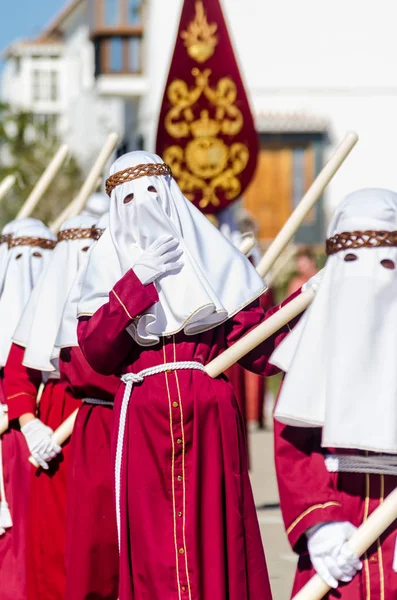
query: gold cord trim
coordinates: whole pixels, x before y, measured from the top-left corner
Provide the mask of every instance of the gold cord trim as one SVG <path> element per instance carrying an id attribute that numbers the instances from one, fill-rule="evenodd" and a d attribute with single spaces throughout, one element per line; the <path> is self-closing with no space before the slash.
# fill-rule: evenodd
<path id="1" fill-rule="evenodd" d="M 184 421 L 182 400 L 180 391 L 179 380 L 177 371 L 174 371 L 174 376 L 175 374 L 179 403 L 180 407 L 181 421 L 182 445 L 182 465 L 183 487 L 183 546 L 185 549 L 185 565 L 187 582 L 189 594 L 189 600 L 193 599 L 192 598 L 191 593 L 191 587 L 188 566 L 188 561 L 186 539 L 186 499 L 185 456 L 185 442 Z M 173 338 L 174 362 L 177 362 L 176 353 L 176 349 L 175 338 Z"/>
<path id="2" fill-rule="evenodd" d="M 299 523 L 304 518 L 309 514 L 315 510 L 329 508 L 327 507 L 334 506 L 341 506 L 340 502 L 332 501 L 322 504 L 316 504 L 309 508 L 305 511 L 291 524 L 287 530 L 287 534 L 288 536 Z"/>
<path id="3" fill-rule="evenodd" d="M 168 373 L 165 372 L 166 385 L 168 397 L 170 428 L 170 433 L 172 448 L 172 461 L 171 465 L 172 487 L 173 516 L 174 540 L 176 560 L 176 571 L 178 590 L 178 594 L 179 600 L 181 600 L 181 590 L 179 574 L 179 563 L 178 550 L 177 537 L 176 514 L 175 489 L 175 446 L 173 432 L 173 423 L 172 412 L 171 397 L 168 379 Z M 166 353 L 165 340 L 163 337 L 163 352 L 164 364 L 166 364 Z"/>
<path id="4" fill-rule="evenodd" d="M 132 320 L 133 320 L 133 318 L 130 314 L 126 307 L 122 301 L 114 290 L 113 288 L 111 291 L 114 295 L 126 313 L 128 317 Z"/>

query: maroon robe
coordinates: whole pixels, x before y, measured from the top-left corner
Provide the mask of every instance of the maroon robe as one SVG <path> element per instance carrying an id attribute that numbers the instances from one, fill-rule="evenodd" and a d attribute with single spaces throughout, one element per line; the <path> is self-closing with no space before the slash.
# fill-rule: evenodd
<path id="1" fill-rule="evenodd" d="M 28 511 L 27 536 L 27 566 L 28 600 L 63 600 L 65 589 L 65 526 L 66 504 L 66 468 L 70 443 L 66 443 L 61 454 L 49 463 L 49 470 L 31 468 L 31 486 Z M 23 366 L 24 348 L 13 343 L 5 369 L 5 385 L 10 421 L 26 413 L 36 413 L 36 396 L 42 380 L 42 372 Z M 40 419 L 54 430 L 81 404 L 66 392 L 64 384 L 57 379 L 50 379 L 45 386 L 37 412 Z"/>
<path id="2" fill-rule="evenodd" d="M 9 430 L 1 436 L 3 467 L 3 473 L 6 496 L 13 521 L 13 526 L 7 530 L 0 538 L 0 570 L 1 574 L 0 593 L 1 600 L 25 600 L 27 595 L 26 554 L 27 515 L 30 483 L 30 470 L 28 461 L 29 451 L 24 437 L 18 429 L 18 425 L 12 422 Z M 1 379 L 0 386 L 0 402 L 6 405 L 3 382 Z"/>
<path id="3" fill-rule="evenodd" d="M 275 420 L 275 455 L 281 507 L 287 533 L 292 547 L 299 555 L 298 566 L 293 589 L 293 597 L 315 573 L 308 554 L 305 531 L 316 524 L 328 521 L 349 521 L 358 528 L 396 486 L 397 478 L 392 476 L 344 473 L 328 473 L 324 461 L 324 453 L 337 453 L 332 449 L 321 449 L 321 428 L 302 428 L 282 425 Z M 349 584 L 340 584 L 338 590 L 332 592 L 326 597 L 344 600 L 391 600 L 397 597 L 397 574 L 392 569 L 392 565 L 396 541 L 397 523 L 396 521 L 363 557 L 363 568 Z M 338 450 L 339 453 L 359 454 L 358 452 Z"/>
<path id="4" fill-rule="evenodd" d="M 111 406 L 87 404 L 83 402 L 78 414 L 71 439 L 67 485 L 66 540 L 66 589 L 65 600 L 118 600 L 118 579 L 119 561 L 115 510 L 113 474 L 110 445 L 113 410 Z M 76 347 L 61 350 L 60 364 L 61 380 L 65 382 L 68 393 L 78 399 L 93 398 L 112 403 L 120 382 L 119 378 L 100 375 L 93 371 L 85 359 L 80 349 Z"/>
<path id="5" fill-rule="evenodd" d="M 191 600 L 266 600 L 272 596 L 248 473 L 243 421 L 231 385 L 224 376 L 213 380 L 201 371 L 185 370 L 153 375 L 134 387 L 128 410 L 123 452 L 121 496 L 121 517 L 120 600 L 166 599 Z M 224 324 L 199 335 L 187 336 L 183 333 L 164 338 L 156 345 L 144 348 L 136 344 L 126 330 L 134 318 L 159 300 L 154 285 L 144 287 L 130 270 L 115 286 L 109 296 L 109 301 L 89 319 L 80 320 L 79 342 L 87 359 L 95 370 L 104 374 L 132 372 L 174 361 L 195 361 L 206 364 L 264 319 L 264 314 L 257 301 Z M 263 374 L 271 373 L 268 359 L 275 345 L 272 338 L 240 361 L 244 366 Z M 115 402 L 115 421 L 117 425 L 125 385 L 119 387 Z M 112 449 L 115 453 L 117 427 Z"/>

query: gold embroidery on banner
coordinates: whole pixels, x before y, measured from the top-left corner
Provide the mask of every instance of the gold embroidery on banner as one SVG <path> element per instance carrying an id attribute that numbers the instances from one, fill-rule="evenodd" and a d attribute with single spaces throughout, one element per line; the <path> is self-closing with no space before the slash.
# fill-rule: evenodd
<path id="1" fill-rule="evenodd" d="M 302 519 L 313 511 L 315 510 L 329 508 L 327 507 L 334 506 L 341 506 L 340 502 L 332 501 L 326 503 L 314 505 L 305 511 L 291 524 L 287 530 L 287 535 L 289 535 Z"/>
<path id="2" fill-rule="evenodd" d="M 185 565 L 188 589 L 189 593 L 189 600 L 192 598 L 191 593 L 191 587 L 188 566 L 188 560 L 186 540 L 186 489 L 185 466 L 185 438 L 184 425 L 183 406 L 182 399 L 180 391 L 179 380 L 177 371 L 174 371 L 177 387 L 179 404 L 181 419 L 182 445 L 182 465 L 183 487 L 183 546 L 185 549 Z M 174 362 L 177 362 L 175 338 L 173 338 Z"/>
<path id="3" fill-rule="evenodd" d="M 188 53 L 191 58 L 199 63 L 203 63 L 213 56 L 216 47 L 219 41 L 216 34 L 218 27 L 216 23 L 209 24 L 202 0 L 197 0 L 195 4 L 196 11 L 194 20 L 189 25 L 186 31 L 181 33 L 181 37 L 184 41 Z"/>
<path id="4" fill-rule="evenodd" d="M 170 430 L 171 441 L 172 447 L 172 462 L 171 466 L 172 488 L 173 515 L 174 540 L 176 559 L 176 571 L 178 590 L 178 594 L 179 600 L 181 600 L 181 591 L 179 575 L 179 563 L 177 537 L 176 514 L 175 489 L 175 448 L 173 432 L 173 423 L 171 401 L 171 396 L 169 386 L 168 378 L 168 374 L 169 373 L 165 372 L 166 385 L 167 389 L 169 408 Z M 164 364 L 167 362 L 166 357 L 166 353 L 165 340 L 163 337 L 163 352 Z"/>
<path id="5" fill-rule="evenodd" d="M 195 78 L 195 87 L 190 89 L 185 81 L 179 79 L 172 82 L 168 88 L 167 94 L 172 107 L 165 116 L 165 127 L 168 134 L 174 139 L 192 138 L 184 148 L 177 144 L 167 147 L 163 153 L 164 160 L 168 163 L 183 193 L 192 201 L 195 191 L 200 190 L 202 194 L 199 204 L 202 209 L 210 205 L 219 206 L 220 202 L 217 194 L 222 190 L 226 199 L 232 201 L 238 196 L 241 190 L 241 184 L 238 177 L 245 169 L 249 161 L 249 149 L 244 143 L 231 141 L 227 143 L 218 137 L 222 135 L 232 138 L 240 133 L 244 124 L 243 114 L 236 104 L 237 96 L 237 86 L 230 77 L 222 77 L 214 89 L 210 85 L 211 70 L 194 68 L 191 72 Z M 194 106 L 203 95 L 209 101 L 211 110 L 201 110 L 199 115 L 194 113 Z"/>

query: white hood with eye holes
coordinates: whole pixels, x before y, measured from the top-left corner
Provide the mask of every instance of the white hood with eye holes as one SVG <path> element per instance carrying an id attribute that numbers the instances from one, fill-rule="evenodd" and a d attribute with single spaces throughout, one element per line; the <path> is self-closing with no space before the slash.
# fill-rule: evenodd
<path id="1" fill-rule="evenodd" d="M 162 236 L 167 235 L 177 239 L 183 252 L 183 266 L 180 271 L 158 279 L 155 284 L 160 300 L 129 327 L 128 331 L 138 344 L 145 345 L 155 345 L 161 336 L 174 334 L 182 330 L 188 335 L 193 335 L 217 326 L 252 302 L 265 291 L 266 286 L 247 258 L 232 245 L 183 195 L 172 176 L 145 176 L 117 186 L 112 192 L 111 199 L 109 234 L 105 233 L 91 254 L 78 311 L 80 315 L 91 314 L 105 302 L 112 287 L 133 265 L 145 250 Z M 144 152 L 132 152 L 121 157 L 112 166 L 110 175 L 141 164 L 163 164 L 160 157 Z M 127 197 L 132 201 L 125 204 Z"/>
<path id="2" fill-rule="evenodd" d="M 91 238 L 85 238 L 59 241 L 52 253 L 51 259 L 33 292 L 12 339 L 17 343 L 25 347 L 23 365 L 42 371 L 51 372 L 56 371 L 60 351 L 56 346 L 56 339 L 59 330 L 66 301 L 80 267 L 87 260 L 88 250 L 95 241 Z M 96 224 L 98 218 L 80 215 L 66 221 L 61 228 L 61 232 L 70 229 L 89 229 Z"/>
<path id="3" fill-rule="evenodd" d="M 305 313 L 298 325 L 273 354 L 271 362 L 287 372 L 274 413 L 277 421 L 301 427 L 322 427 L 322 447 L 356 449 L 397 454 L 397 247 L 380 247 L 339 251 L 328 258 L 322 279 L 311 307 Z M 329 238 L 338 233 L 369 230 L 386 231 L 397 231 L 397 194 L 387 190 L 369 189 L 356 192 L 348 196 L 337 210 L 329 229 Z"/>
<path id="4" fill-rule="evenodd" d="M 17 246 L 8 250 L 1 260 L 0 331 L 0 367 L 5 366 L 11 346 L 13 334 L 25 307 L 31 295 L 32 290 L 51 255 L 52 250 L 29 246 Z M 9 227 L 4 229 L 5 233 L 11 232 L 14 237 L 36 237 L 46 239 L 55 240 L 54 236 L 46 226 L 36 219 L 21 219 L 20 223 L 14 222 Z"/>
<path id="5" fill-rule="evenodd" d="M 59 350 L 63 348 L 78 346 L 77 331 L 77 309 L 85 276 L 88 260 L 81 265 L 72 286 L 65 305 L 63 313 L 61 325 L 59 329 L 56 341 L 56 345 Z M 104 236 L 106 231 L 109 225 L 109 213 L 105 213 L 99 220 L 95 226 L 100 230 L 105 230 Z M 95 246 L 94 243 L 87 256 L 87 260 L 90 253 Z"/>

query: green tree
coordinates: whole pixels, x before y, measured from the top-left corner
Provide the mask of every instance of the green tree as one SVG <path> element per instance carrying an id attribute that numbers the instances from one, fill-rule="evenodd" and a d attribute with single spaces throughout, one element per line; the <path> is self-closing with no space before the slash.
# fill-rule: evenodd
<path id="1" fill-rule="evenodd" d="M 2 226 L 7 222 L 13 219 L 57 150 L 60 144 L 59 140 L 50 130 L 48 123 L 37 123 L 31 113 L 22 111 L 14 111 L 5 104 L 0 104 L 0 182 L 7 174 L 15 174 L 18 182 L 1 202 L 0 207 L 0 222 Z M 79 167 L 73 156 L 66 161 L 53 182 L 32 215 L 48 223 L 56 217 L 73 198 L 81 186 L 82 182 L 82 175 Z"/>

